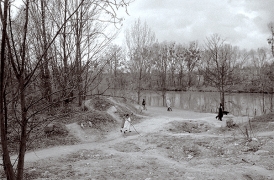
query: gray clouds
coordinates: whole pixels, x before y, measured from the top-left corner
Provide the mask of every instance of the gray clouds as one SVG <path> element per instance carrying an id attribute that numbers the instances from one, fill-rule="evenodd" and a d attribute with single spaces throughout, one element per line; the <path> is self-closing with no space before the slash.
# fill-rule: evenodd
<path id="1" fill-rule="evenodd" d="M 190 41 L 198 40 L 200 44 L 209 36 L 215 33 L 217 33 L 228 42 L 241 48 L 252 49 L 250 48 L 256 49 L 260 47 L 266 47 L 267 43 L 266 39 L 270 36 L 270 32 L 267 26 L 271 21 L 274 21 L 274 16 L 273 12 L 274 2 L 273 0 L 221 0 L 136 0 L 129 6 L 128 11 L 131 16 L 125 16 L 124 29 L 128 28 L 133 24 L 136 19 L 140 18 L 142 22 L 146 21 L 148 25 L 156 34 L 156 38 L 160 41 L 175 41 L 179 43 L 186 44 Z"/>

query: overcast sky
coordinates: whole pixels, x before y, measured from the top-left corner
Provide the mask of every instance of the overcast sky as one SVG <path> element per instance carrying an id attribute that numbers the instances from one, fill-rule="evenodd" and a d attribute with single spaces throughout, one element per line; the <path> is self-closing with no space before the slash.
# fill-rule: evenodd
<path id="1" fill-rule="evenodd" d="M 142 22 L 146 22 L 149 27 L 154 31 L 159 42 L 165 41 L 175 41 L 184 44 L 188 44 L 188 42 L 198 40 L 199 44 L 203 44 L 208 37 L 215 33 L 217 33 L 229 43 L 242 49 L 256 49 L 262 47 L 268 47 L 267 40 L 270 36 L 270 32 L 268 25 L 271 21 L 274 22 L 274 0 L 135 0 L 128 8 L 129 16 L 125 16 L 124 26 L 118 39 L 124 38 L 124 30 L 128 29 L 139 17 Z"/>

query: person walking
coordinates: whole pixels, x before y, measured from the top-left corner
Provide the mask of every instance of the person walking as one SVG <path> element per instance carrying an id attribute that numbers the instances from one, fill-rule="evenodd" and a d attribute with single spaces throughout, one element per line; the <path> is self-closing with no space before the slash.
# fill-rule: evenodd
<path id="1" fill-rule="evenodd" d="M 130 114 L 126 114 L 123 128 L 121 128 L 121 132 L 125 132 L 124 133 L 128 131 L 129 132 L 131 132 L 130 128 L 131 124 L 131 119 L 129 115 Z"/>
<path id="2" fill-rule="evenodd" d="M 216 117 L 218 120 L 222 121 L 223 113 L 223 108 L 222 103 L 220 103 L 219 112 L 218 110 L 218 115 Z"/>
<path id="3" fill-rule="evenodd" d="M 120 132 L 123 132 L 123 127 L 124 129 L 126 119 L 125 118 L 125 114 L 122 118 L 122 120 Z"/>
<path id="4" fill-rule="evenodd" d="M 172 111 L 171 106 L 171 102 L 169 98 L 167 98 L 166 103 L 168 108 L 167 111 Z"/>
<path id="5" fill-rule="evenodd" d="M 146 108 L 146 103 L 145 99 L 143 99 L 142 104 L 144 110 L 148 110 Z"/>

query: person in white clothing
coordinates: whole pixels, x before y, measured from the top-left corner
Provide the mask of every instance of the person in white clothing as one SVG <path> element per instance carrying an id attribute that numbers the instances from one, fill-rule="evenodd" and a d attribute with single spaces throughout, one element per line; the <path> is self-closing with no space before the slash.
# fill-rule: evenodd
<path id="1" fill-rule="evenodd" d="M 122 133 L 125 123 L 126 120 L 124 116 L 122 118 L 121 128 L 120 130 Z"/>
<path id="2" fill-rule="evenodd" d="M 129 114 L 126 114 L 125 118 L 124 125 L 121 129 L 121 133 L 122 132 L 126 133 L 127 131 L 130 132 L 131 132 L 130 128 L 131 124 L 131 120 Z"/>
<path id="3" fill-rule="evenodd" d="M 167 111 L 172 111 L 171 106 L 171 102 L 169 98 L 167 98 L 166 103 L 168 108 Z"/>

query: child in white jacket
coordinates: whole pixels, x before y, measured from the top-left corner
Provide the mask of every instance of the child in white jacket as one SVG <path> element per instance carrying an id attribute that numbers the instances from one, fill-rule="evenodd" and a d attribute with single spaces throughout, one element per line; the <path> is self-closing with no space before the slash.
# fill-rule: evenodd
<path id="1" fill-rule="evenodd" d="M 126 114 L 125 118 L 124 118 L 122 123 L 121 130 L 120 131 L 125 133 L 127 131 L 131 132 L 130 128 L 131 122 L 131 120 L 129 114 Z"/>

